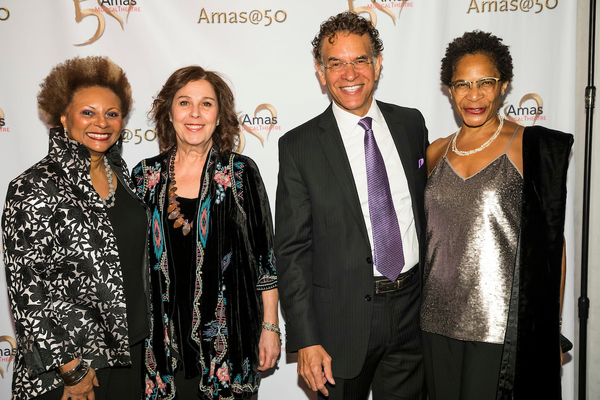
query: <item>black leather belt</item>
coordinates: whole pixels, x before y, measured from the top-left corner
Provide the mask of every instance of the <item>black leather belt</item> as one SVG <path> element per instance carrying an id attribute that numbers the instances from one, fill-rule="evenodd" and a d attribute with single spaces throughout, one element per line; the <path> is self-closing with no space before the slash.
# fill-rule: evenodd
<path id="1" fill-rule="evenodd" d="M 374 282 L 375 286 L 375 294 L 380 294 L 392 292 L 401 289 L 410 283 L 413 276 L 418 270 L 418 265 L 405 273 L 401 273 L 396 280 L 397 281 L 392 282 L 384 277 L 376 277 Z"/>

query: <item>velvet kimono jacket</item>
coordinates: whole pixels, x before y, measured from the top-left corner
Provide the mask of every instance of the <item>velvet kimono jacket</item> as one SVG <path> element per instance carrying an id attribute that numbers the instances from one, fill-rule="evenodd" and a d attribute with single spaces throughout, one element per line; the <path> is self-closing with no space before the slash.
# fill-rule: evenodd
<path id="1" fill-rule="evenodd" d="M 539 399 L 550 400 L 561 399 L 560 333 L 559 322 L 561 270 L 566 201 L 566 183 L 569 158 L 573 141 L 573 135 L 535 126 L 525 129 L 523 137 L 523 175 L 524 179 L 522 213 L 522 220 L 503 352 L 497 396 L 498 400 L 516 399 L 520 400 Z"/>
<path id="2" fill-rule="evenodd" d="M 273 231 L 270 210 L 265 188 L 256 165 L 250 158 L 232 152 L 222 157 L 214 146 L 210 151 L 203 171 L 197 211 L 190 234 L 195 236 L 196 254 L 190 256 L 195 260 L 195 277 L 192 281 L 176 276 L 168 254 L 171 249 L 165 233 L 172 220 L 167 220 L 169 152 L 143 161 L 134 168 L 132 176 L 139 195 L 151 209 L 150 244 L 152 331 L 146 345 L 146 399 L 174 399 L 176 392 L 173 376 L 182 365 L 181 340 L 191 340 L 199 350 L 197 360 L 200 376 L 199 390 L 205 398 L 229 399 L 249 396 L 257 391 L 260 379 L 258 349 L 263 317 L 262 290 L 275 289 L 277 282 L 273 249 Z M 194 290 L 192 314 L 179 317 L 192 319 L 192 332 L 180 332 L 185 338 L 178 337 L 174 322 L 175 300 L 179 291 L 190 289 L 191 284 Z"/>

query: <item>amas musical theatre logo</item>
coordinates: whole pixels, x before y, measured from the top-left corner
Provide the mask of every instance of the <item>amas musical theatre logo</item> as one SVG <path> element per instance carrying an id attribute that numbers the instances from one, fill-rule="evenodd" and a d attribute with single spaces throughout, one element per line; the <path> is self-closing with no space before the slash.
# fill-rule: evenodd
<path id="1" fill-rule="evenodd" d="M 12 363 L 16 354 L 17 345 L 15 340 L 12 336 L 5 335 L 0 337 L 0 375 L 3 379 L 5 377 L 4 373 L 8 371 L 11 361 Z M 8 347 L 2 342 L 7 342 L 9 346 Z M 4 363 L 6 363 L 5 367 L 3 368 Z"/>
<path id="2" fill-rule="evenodd" d="M 543 115 L 543 102 L 541 97 L 538 94 L 530 93 L 523 96 L 517 106 L 510 104 L 504 106 L 503 110 L 505 118 L 509 120 L 517 123 L 523 126 L 533 126 L 538 121 L 545 121 L 547 116 Z"/>
<path id="3" fill-rule="evenodd" d="M 9 126 L 8 128 L 6 125 L 6 119 L 3 111 L 0 107 L 0 132 L 10 132 Z"/>
<path id="4" fill-rule="evenodd" d="M 273 105 L 267 103 L 263 103 L 256 107 L 253 115 L 245 114 L 240 111 L 238 113 L 238 120 L 240 124 L 240 133 L 238 146 L 236 150 L 237 152 L 241 152 L 245 147 L 246 142 L 245 131 L 258 139 L 263 147 L 272 130 L 280 131 L 281 127 L 278 123 L 277 111 Z M 268 111 L 268 114 L 262 111 Z"/>
<path id="5" fill-rule="evenodd" d="M 359 15 L 363 13 L 368 14 L 370 19 L 375 27 L 377 24 L 377 11 L 389 16 L 395 26 L 396 24 L 396 20 L 399 19 L 402 12 L 405 8 L 412 8 L 414 2 L 406 0 L 378 0 L 358 1 L 364 4 L 357 7 L 355 5 L 356 0 L 348 0 L 348 10 Z M 398 10 L 397 17 L 395 11 Z"/>
<path id="6" fill-rule="evenodd" d="M 83 43 L 75 44 L 77 46 L 88 45 L 98 40 L 104 32 L 106 27 L 105 15 L 114 19 L 120 24 L 122 30 L 125 29 L 124 25 L 128 20 L 130 12 L 141 12 L 141 7 L 136 6 L 140 0 L 97 0 L 98 5 L 91 8 L 82 9 L 81 2 L 86 1 L 87 0 L 73 0 L 75 8 L 75 20 L 78 24 L 85 18 L 91 16 L 95 17 L 97 20 L 97 26 L 96 31 L 90 39 Z M 125 13 L 125 22 L 123 19 L 118 13 Z"/>

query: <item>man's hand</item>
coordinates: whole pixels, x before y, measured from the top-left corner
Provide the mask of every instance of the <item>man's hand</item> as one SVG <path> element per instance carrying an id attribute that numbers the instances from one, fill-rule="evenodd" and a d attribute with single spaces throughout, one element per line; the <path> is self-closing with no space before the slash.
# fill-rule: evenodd
<path id="1" fill-rule="evenodd" d="M 318 390 L 325 396 L 330 395 L 324 384 L 328 382 L 335 386 L 335 382 L 332 375 L 331 362 L 331 358 L 321 345 L 308 346 L 310 347 L 303 348 L 298 351 L 298 366 L 297 368 L 298 374 L 302 376 L 310 389 L 316 392 Z"/>

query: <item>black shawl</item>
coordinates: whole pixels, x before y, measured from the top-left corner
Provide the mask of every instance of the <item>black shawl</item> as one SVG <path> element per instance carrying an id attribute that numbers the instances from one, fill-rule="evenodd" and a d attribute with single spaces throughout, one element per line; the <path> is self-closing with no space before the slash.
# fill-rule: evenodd
<path id="1" fill-rule="evenodd" d="M 569 158 L 573 141 L 573 135 L 535 126 L 526 128 L 523 137 L 523 162 L 524 178 L 522 220 L 506 334 L 497 396 L 497 400 L 520 399 L 542 399 L 546 400 L 561 399 L 561 365 L 559 349 L 560 337 L 559 321 L 561 269 L 566 200 L 566 183 Z"/>

